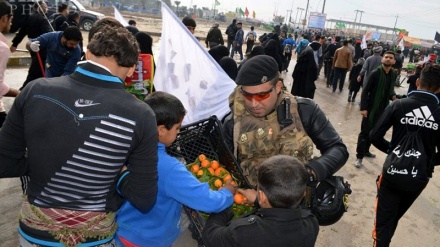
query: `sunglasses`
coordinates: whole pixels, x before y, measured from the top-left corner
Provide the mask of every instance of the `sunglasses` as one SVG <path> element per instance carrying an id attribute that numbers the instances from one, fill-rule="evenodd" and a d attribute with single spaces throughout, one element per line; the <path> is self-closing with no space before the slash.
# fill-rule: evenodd
<path id="1" fill-rule="evenodd" d="M 241 86 L 240 89 L 241 94 L 247 99 L 247 100 L 252 101 L 253 99 L 257 101 L 262 101 L 270 97 L 271 92 L 275 89 L 275 84 L 270 90 L 262 92 L 256 93 L 250 93 L 243 90 Z"/>

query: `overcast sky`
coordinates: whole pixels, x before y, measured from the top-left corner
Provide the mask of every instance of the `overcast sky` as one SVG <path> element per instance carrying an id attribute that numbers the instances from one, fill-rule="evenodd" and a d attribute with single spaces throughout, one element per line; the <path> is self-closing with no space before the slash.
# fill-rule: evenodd
<path id="1" fill-rule="evenodd" d="M 426 39 L 433 40 L 436 31 L 440 32 L 440 0 L 388 0 L 384 1 L 376 0 L 326 0 L 326 4 L 324 12 L 327 14 L 327 19 L 337 19 L 349 21 L 354 21 L 356 16 L 355 10 L 365 11 L 362 14 L 362 23 L 389 27 L 393 28 L 396 22 L 396 17 L 398 14 L 396 28 L 405 29 L 410 32 L 408 36 Z M 221 4 L 215 8 L 223 12 L 233 10 L 237 7 L 241 7 L 244 11 L 247 6 L 251 18 L 252 11 L 256 11 L 256 19 L 271 20 L 274 13 L 282 16 L 286 16 L 288 10 L 292 9 L 292 22 L 298 15 L 298 20 L 301 12 L 297 14 L 297 8 L 306 8 L 307 0 L 217 0 Z M 181 0 L 181 6 L 197 5 L 197 7 L 207 7 L 211 8 L 216 0 Z M 309 11 L 316 12 L 322 12 L 324 0 L 309 0 Z M 359 22 L 361 13 L 359 11 L 357 17 L 357 22 Z M 304 18 L 305 11 L 302 11 L 302 17 Z M 174 0 L 170 1 L 174 4 Z"/>

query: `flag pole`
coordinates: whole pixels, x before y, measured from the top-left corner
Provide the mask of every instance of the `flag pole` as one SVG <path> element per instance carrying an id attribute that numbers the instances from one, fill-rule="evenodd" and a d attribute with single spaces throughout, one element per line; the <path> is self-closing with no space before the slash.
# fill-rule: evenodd
<path id="1" fill-rule="evenodd" d="M 46 21 L 48 22 L 50 27 L 52 31 L 55 31 L 54 28 L 50 22 L 46 14 L 39 3 L 38 4 L 38 0 L 35 0 L 35 2 L 37 5 L 38 9 L 41 13 Z"/>

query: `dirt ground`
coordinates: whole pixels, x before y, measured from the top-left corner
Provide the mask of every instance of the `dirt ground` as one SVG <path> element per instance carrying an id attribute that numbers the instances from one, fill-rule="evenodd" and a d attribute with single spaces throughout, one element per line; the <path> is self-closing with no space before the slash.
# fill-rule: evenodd
<path id="1" fill-rule="evenodd" d="M 371 235 L 374 222 L 374 206 L 376 191 L 375 181 L 381 170 L 385 155 L 373 147 L 370 150 L 378 156 L 373 159 L 365 158 L 363 167 L 358 169 L 353 166 L 355 160 L 357 136 L 360 130 L 361 118 L 359 111 L 359 94 L 355 103 L 347 103 L 348 81 L 342 93 L 332 93 L 330 88 L 326 88 L 323 70 L 316 84 L 315 100 L 327 115 L 347 146 L 351 157 L 346 164 L 337 174 L 343 176 L 351 185 L 353 192 L 349 197 L 349 208 L 340 221 L 331 226 L 321 227 L 316 246 L 321 247 L 360 247 L 373 245 Z M 440 246 L 440 192 L 440 170 L 437 166 L 433 178 L 424 191 L 400 221 L 392 242 L 391 247 L 433 247 Z M 0 232 L 0 247 L 18 246 L 17 235 L 17 217 L 22 197 L 18 179 L 12 178 L 10 179 L 0 179 Z M 154 32 L 160 32 L 161 27 L 160 20 L 147 18 L 128 16 L 123 13 L 127 20 L 133 18 L 138 22 L 138 27 L 141 31 Z M 14 68 L 6 70 L 6 80 L 16 87 L 20 86 L 26 75 L 26 68 Z M 178 247 L 197 246 L 186 230 L 174 246 Z M 195 35 L 204 38 L 212 23 L 199 20 Z M 292 80 L 291 73 L 295 65 L 295 56 L 289 67 L 289 73 L 283 73 L 287 88 L 291 87 Z M 396 91 L 401 94 L 406 92 L 407 86 L 406 81 L 401 88 L 396 87 Z M 13 99 L 4 98 L 8 110 Z M 220 27 L 223 33 L 229 23 L 221 23 Z M 257 34 L 267 32 L 257 29 Z M 155 42 L 159 41 L 159 37 L 154 37 Z M 246 24 L 243 30 L 247 31 L 248 27 Z M 316 155 L 319 155 L 319 151 L 315 150 Z M 386 137 L 390 139 L 390 132 Z"/>

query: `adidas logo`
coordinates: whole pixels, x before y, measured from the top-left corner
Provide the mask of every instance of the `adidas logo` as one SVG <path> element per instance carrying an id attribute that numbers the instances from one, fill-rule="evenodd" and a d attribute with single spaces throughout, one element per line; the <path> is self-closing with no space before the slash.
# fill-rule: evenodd
<path id="1" fill-rule="evenodd" d="M 435 123 L 435 120 L 432 115 L 431 112 L 427 106 L 423 106 L 421 107 L 413 110 L 405 115 L 400 121 L 403 124 L 415 125 L 419 126 L 423 126 L 430 129 L 436 130 L 438 129 L 438 125 L 439 124 Z"/>

